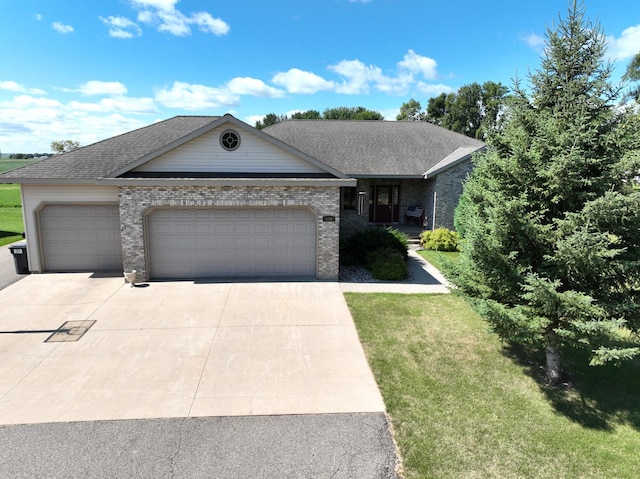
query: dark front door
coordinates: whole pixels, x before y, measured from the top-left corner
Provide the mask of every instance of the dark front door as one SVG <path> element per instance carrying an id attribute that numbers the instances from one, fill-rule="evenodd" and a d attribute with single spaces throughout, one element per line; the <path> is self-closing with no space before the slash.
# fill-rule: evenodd
<path id="1" fill-rule="evenodd" d="M 395 185 L 372 185 L 371 190 L 372 206 L 370 209 L 370 222 L 375 223 L 391 223 L 398 222 L 399 210 L 399 186 Z"/>

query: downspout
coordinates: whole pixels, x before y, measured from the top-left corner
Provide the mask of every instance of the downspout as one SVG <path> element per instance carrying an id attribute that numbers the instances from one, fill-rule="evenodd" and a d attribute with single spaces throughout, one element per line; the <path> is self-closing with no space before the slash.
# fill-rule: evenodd
<path id="1" fill-rule="evenodd" d="M 432 224 L 432 230 L 435 230 L 436 215 L 437 199 L 437 191 L 434 191 L 433 200 L 433 205 Z"/>

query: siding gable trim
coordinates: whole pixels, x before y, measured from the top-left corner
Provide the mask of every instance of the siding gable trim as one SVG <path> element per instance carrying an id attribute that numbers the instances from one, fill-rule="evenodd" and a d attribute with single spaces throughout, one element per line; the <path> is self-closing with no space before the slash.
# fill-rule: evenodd
<path id="1" fill-rule="evenodd" d="M 140 166 L 210 131 L 223 125 L 229 124 L 244 132 L 258 136 L 261 139 L 287 152 L 340 179 L 348 179 L 349 177 L 343 173 L 296 149 L 277 139 L 241 121 L 229 114 L 225 114 L 210 123 L 191 133 L 155 151 L 144 156 L 122 168 L 116 170 L 105 176 L 105 178 L 116 178 L 131 171 Z"/>

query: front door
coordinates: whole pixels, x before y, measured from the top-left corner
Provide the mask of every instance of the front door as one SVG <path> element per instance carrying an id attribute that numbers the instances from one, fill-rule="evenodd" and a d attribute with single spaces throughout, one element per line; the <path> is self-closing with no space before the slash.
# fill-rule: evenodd
<path id="1" fill-rule="evenodd" d="M 370 209 L 370 222 L 375 223 L 393 223 L 398 222 L 399 212 L 399 185 L 372 185 L 371 190 L 372 206 Z"/>

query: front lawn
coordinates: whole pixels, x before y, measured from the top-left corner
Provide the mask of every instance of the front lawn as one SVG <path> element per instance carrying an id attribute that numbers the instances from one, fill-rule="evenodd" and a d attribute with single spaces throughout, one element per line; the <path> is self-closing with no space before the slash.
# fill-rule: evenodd
<path id="1" fill-rule="evenodd" d="M 640 365 L 630 362 L 622 367 L 593 368 L 568 360 L 576 384 L 566 388 L 549 388 L 540 381 L 541 373 L 530 356 L 522 352 L 506 351 L 496 336 L 487 331 L 486 325 L 459 296 L 451 295 L 347 294 L 346 298 L 371 366 L 379 385 L 395 431 L 407 478 L 637 478 L 640 467 Z"/>
<path id="2" fill-rule="evenodd" d="M 20 189 L 19 185 L 11 184 L 0 184 L 0 245 L 8 244 L 22 239 L 21 233 L 24 231 L 24 227 L 21 206 L 21 202 Z"/>
<path id="3" fill-rule="evenodd" d="M 458 261 L 460 253 L 458 252 L 447 252 L 427 250 L 417 250 L 418 254 L 440 271 L 443 272 L 443 267 L 444 263 L 448 262 L 452 262 L 454 263 Z"/>

